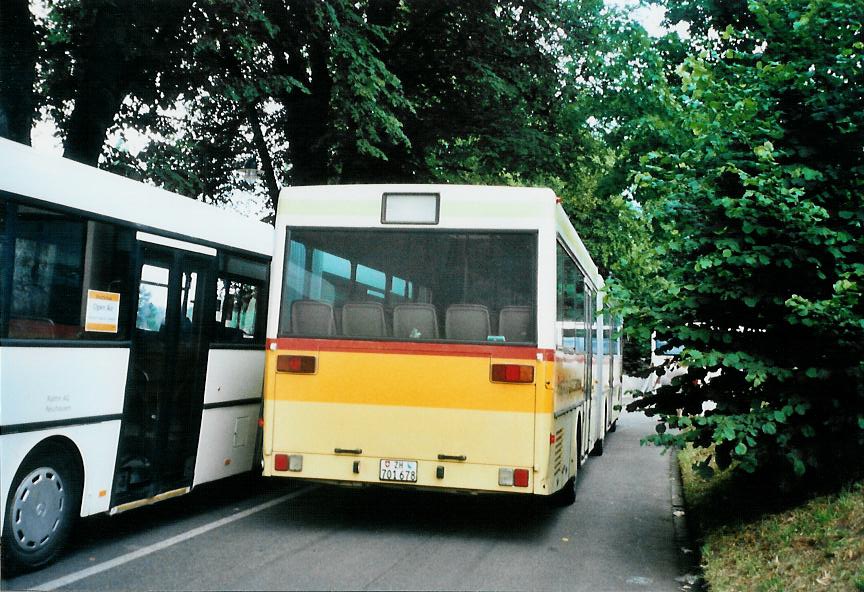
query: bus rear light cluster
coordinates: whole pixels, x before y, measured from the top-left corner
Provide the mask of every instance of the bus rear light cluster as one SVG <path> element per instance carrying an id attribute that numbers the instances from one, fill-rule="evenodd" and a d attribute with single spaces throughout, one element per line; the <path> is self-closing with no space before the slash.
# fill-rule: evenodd
<path id="1" fill-rule="evenodd" d="M 534 366 L 511 364 L 492 364 L 492 371 L 491 376 L 493 382 L 520 383 L 534 383 Z"/>
<path id="2" fill-rule="evenodd" d="M 501 486 L 527 487 L 529 483 L 529 473 L 528 469 L 499 468 L 498 479 L 498 484 Z"/>
<path id="3" fill-rule="evenodd" d="M 298 472 L 302 471 L 303 461 L 303 455 L 296 455 L 276 454 L 274 460 L 274 470 L 283 472 L 286 471 Z"/>
<path id="4" fill-rule="evenodd" d="M 279 355 L 277 358 L 277 371 L 285 373 L 306 374 L 314 374 L 316 370 L 316 358 L 313 356 L 289 355 Z"/>

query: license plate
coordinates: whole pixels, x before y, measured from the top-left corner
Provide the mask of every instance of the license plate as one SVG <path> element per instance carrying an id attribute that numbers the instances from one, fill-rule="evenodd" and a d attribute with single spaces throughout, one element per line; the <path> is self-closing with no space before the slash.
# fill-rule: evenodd
<path id="1" fill-rule="evenodd" d="M 384 481 L 409 482 L 413 483 L 417 481 L 417 461 L 401 460 L 381 460 L 379 467 L 379 480 Z"/>

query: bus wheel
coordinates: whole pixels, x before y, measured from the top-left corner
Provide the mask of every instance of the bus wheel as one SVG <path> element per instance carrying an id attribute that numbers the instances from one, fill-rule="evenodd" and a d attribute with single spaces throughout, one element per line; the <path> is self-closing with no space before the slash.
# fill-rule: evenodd
<path id="1" fill-rule="evenodd" d="M 617 427 L 617 418 L 611 425 L 609 431 L 610 432 L 614 433 L 616 431 Z"/>
<path id="2" fill-rule="evenodd" d="M 566 507 L 574 504 L 576 497 L 576 476 L 573 476 L 565 482 L 564 486 L 558 491 L 553 494 L 550 498 L 551 503 L 553 507 Z"/>
<path id="3" fill-rule="evenodd" d="M 70 534 L 80 501 L 81 491 L 79 473 L 74 463 L 64 448 L 55 444 L 47 444 L 30 453 L 15 475 L 7 501 L 2 535 L 4 568 L 12 571 L 29 570 L 41 567 L 52 561 L 62 549 Z"/>
<path id="4" fill-rule="evenodd" d="M 604 451 L 604 439 L 598 439 L 595 443 L 593 448 L 591 452 L 591 456 L 599 457 L 603 455 Z"/>

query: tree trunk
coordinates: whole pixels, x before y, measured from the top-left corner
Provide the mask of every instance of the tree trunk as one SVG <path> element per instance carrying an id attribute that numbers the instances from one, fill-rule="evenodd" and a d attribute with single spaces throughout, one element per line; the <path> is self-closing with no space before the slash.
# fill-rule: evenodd
<path id="1" fill-rule="evenodd" d="M 272 23 L 278 26 L 279 30 L 276 36 L 268 38 L 267 42 L 274 57 L 274 67 L 280 75 L 289 76 L 304 84 L 310 92 L 306 94 L 294 89 L 277 98 L 284 104 L 287 114 L 285 128 L 291 165 L 289 185 L 309 185 L 326 183 L 329 178 L 329 147 L 326 136 L 332 81 L 328 68 L 329 54 L 329 32 L 316 29 L 313 4 L 299 0 L 267 0 L 264 4 L 264 9 Z"/>
<path id="2" fill-rule="evenodd" d="M 329 51 L 329 41 L 322 32 L 309 45 L 309 66 L 311 74 L 310 94 L 293 93 L 290 118 L 287 124 L 287 133 L 292 164 L 291 177 L 291 184 L 296 186 L 326 184 L 329 179 L 327 126 L 330 116 L 330 101 L 332 89 L 332 80 L 328 69 Z"/>
<path id="3" fill-rule="evenodd" d="M 260 119 L 256 105 L 247 105 L 246 108 L 248 120 L 252 129 L 255 148 L 261 163 L 267 188 L 270 205 L 275 215 L 277 210 L 280 188 L 276 176 L 272 158 L 262 131 Z"/>
<path id="4" fill-rule="evenodd" d="M 0 136 L 28 145 L 31 143 L 31 131 L 36 108 L 34 88 L 37 47 L 36 31 L 29 5 L 29 0 L 2 0 L 0 7 Z"/>
<path id="5" fill-rule="evenodd" d="M 158 0 L 142 4 L 135 0 L 92 0 L 85 4 L 91 10 L 74 28 L 75 47 L 74 90 L 75 94 L 74 109 L 65 127 L 64 156 L 96 167 L 107 134 L 127 95 L 150 91 L 159 72 L 169 67 L 170 46 L 178 42 L 176 37 L 184 17 L 192 5 L 192 0 Z"/>

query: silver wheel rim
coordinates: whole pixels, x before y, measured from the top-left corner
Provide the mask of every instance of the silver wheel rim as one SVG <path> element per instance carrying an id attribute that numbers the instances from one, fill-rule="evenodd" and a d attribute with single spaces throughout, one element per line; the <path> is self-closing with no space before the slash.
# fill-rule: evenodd
<path id="1" fill-rule="evenodd" d="M 62 526 L 66 493 L 66 488 L 60 476 L 52 467 L 40 467 L 30 472 L 21 482 L 16 490 L 11 509 L 12 532 L 16 543 L 24 550 L 32 552 L 51 544 Z"/>

